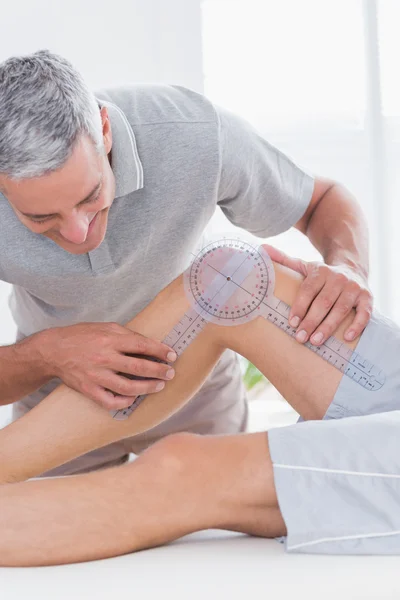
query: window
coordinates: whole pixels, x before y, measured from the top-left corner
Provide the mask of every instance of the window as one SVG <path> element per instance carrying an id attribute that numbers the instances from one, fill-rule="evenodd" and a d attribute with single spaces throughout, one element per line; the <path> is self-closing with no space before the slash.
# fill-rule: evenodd
<path id="1" fill-rule="evenodd" d="M 345 184 L 360 202 L 367 217 L 371 236 L 371 283 L 377 306 L 400 320 L 400 284 L 393 275 L 400 267 L 400 241 L 396 235 L 400 186 L 400 89 L 397 65 L 400 47 L 397 29 L 400 15 L 400 4 L 395 0 L 370 1 L 358 0 L 279 0 L 202 0 L 205 94 L 215 102 L 241 115 L 255 125 L 264 136 L 307 170 L 319 175 L 332 178 Z M 298 232 L 287 232 L 272 241 L 288 252 L 312 259 L 318 254 Z M 217 215 L 214 227 L 224 229 L 228 227 L 225 217 Z"/>

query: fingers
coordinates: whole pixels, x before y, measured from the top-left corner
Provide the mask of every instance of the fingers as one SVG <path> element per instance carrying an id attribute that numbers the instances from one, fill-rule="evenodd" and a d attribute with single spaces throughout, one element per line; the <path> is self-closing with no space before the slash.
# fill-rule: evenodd
<path id="1" fill-rule="evenodd" d="M 85 395 L 93 400 L 103 407 L 110 410 L 115 409 L 125 408 L 131 405 L 137 396 L 150 394 L 161 391 L 165 386 L 164 381 L 154 380 L 133 380 L 115 374 L 111 374 L 100 384 L 86 383 L 82 390 Z"/>
<path id="2" fill-rule="evenodd" d="M 263 248 L 267 251 L 272 260 L 301 274 L 305 277 L 301 285 L 291 308 L 289 316 L 289 323 L 296 331 L 297 342 L 304 343 L 310 340 L 312 344 L 317 345 L 324 343 L 336 330 L 355 306 L 356 315 L 352 323 L 343 336 L 346 341 L 351 341 L 361 334 L 368 323 L 372 313 L 372 296 L 363 277 L 345 266 L 339 267 L 333 267 L 317 262 L 307 262 L 289 257 L 283 251 L 263 243 Z"/>
<path id="3" fill-rule="evenodd" d="M 336 330 L 340 324 L 350 312 L 356 303 L 359 295 L 360 291 L 357 285 L 353 283 L 349 283 L 342 292 L 336 288 L 326 285 L 314 301 L 312 306 L 300 326 L 296 338 L 301 342 L 307 341 L 310 337 L 310 342 L 315 345 L 319 345 L 325 342 Z"/>
<path id="4" fill-rule="evenodd" d="M 134 402 L 136 396 L 131 396 L 127 397 L 121 396 L 117 396 L 108 389 L 93 383 L 88 382 L 82 387 L 82 391 L 86 397 L 92 400 L 100 406 L 108 410 L 116 410 L 126 408 Z"/>
<path id="5" fill-rule="evenodd" d="M 137 396 L 151 394 L 161 391 L 165 386 L 164 381 L 170 381 L 175 375 L 175 370 L 169 365 L 153 360 L 149 360 L 135 357 L 120 355 L 113 362 L 113 368 L 121 369 L 116 373 L 113 371 L 108 370 L 105 375 L 96 381 L 100 384 L 93 392 L 96 396 L 94 399 L 109 410 L 125 408 L 131 405 Z"/>
<path id="6" fill-rule="evenodd" d="M 156 340 L 143 336 L 135 332 L 129 332 L 129 333 L 121 337 L 121 341 L 119 347 L 121 352 L 128 353 L 142 354 L 143 355 L 156 357 L 163 361 L 172 362 L 176 360 L 177 356 L 174 350 L 165 344 Z"/>
<path id="7" fill-rule="evenodd" d="M 170 380 L 174 377 L 175 371 L 170 365 L 137 357 L 133 358 L 129 356 L 122 356 L 114 361 L 115 369 L 124 374 L 137 376 L 143 378 L 150 378 L 166 380 Z"/>
<path id="8" fill-rule="evenodd" d="M 118 410 L 127 408 L 132 405 L 135 400 L 138 396 L 128 396 L 116 395 L 109 390 L 99 387 L 95 390 L 96 396 L 94 399 L 100 406 L 108 410 Z"/>
<path id="9" fill-rule="evenodd" d="M 302 322 L 315 299 L 324 286 L 325 282 L 325 277 L 318 265 L 314 265 L 310 263 L 308 267 L 308 274 L 301 284 L 290 311 L 289 320 L 291 326 L 298 329 L 298 333 L 304 331 L 310 335 L 311 330 L 304 328 L 304 323 Z M 321 303 L 326 302 L 325 296 Z M 330 308 L 325 311 L 325 316 Z M 302 341 L 302 339 L 298 339 L 298 341 Z M 307 326 L 310 327 L 310 322 Z M 300 337 L 303 338 L 304 334 Z"/>
<path id="10" fill-rule="evenodd" d="M 135 379 L 133 380 L 118 374 L 112 374 L 107 377 L 107 383 L 103 386 L 116 394 L 123 396 L 130 396 L 128 397 L 154 393 L 162 390 L 165 386 L 165 382 L 155 379 Z"/>
<path id="11" fill-rule="evenodd" d="M 356 315 L 348 330 L 345 332 L 344 337 L 346 341 L 352 341 L 362 333 L 369 321 L 371 317 L 372 311 L 372 302 L 370 294 L 366 293 L 361 293 L 356 308 Z"/>
<path id="12" fill-rule="evenodd" d="M 290 257 L 281 250 L 267 244 L 263 244 L 262 246 L 268 253 L 272 261 L 273 261 L 291 269 L 305 276 L 307 275 L 307 268 L 306 264 L 303 260 Z"/>

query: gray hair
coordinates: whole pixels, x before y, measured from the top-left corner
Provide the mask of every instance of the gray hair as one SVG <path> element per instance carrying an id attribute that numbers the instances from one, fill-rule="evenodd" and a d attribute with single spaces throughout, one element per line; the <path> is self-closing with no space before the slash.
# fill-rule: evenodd
<path id="1" fill-rule="evenodd" d="M 48 174 L 61 168 L 71 155 L 81 134 L 89 135 L 99 153 L 105 152 L 103 141 L 100 110 L 94 95 L 87 86 L 83 78 L 68 60 L 45 49 L 29 55 L 12 57 L 0 64 L 0 173 L 12 179 L 23 179 L 37 177 Z"/>

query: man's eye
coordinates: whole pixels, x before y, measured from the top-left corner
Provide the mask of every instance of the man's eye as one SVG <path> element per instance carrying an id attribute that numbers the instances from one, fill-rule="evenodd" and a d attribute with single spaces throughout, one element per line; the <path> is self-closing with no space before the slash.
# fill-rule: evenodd
<path id="1" fill-rule="evenodd" d="M 97 194 L 96 196 L 90 199 L 86 200 L 85 204 L 88 204 L 97 202 L 100 196 L 100 194 Z"/>
<path id="2" fill-rule="evenodd" d="M 31 217 L 29 219 L 32 223 L 37 224 L 42 224 L 47 222 L 53 219 L 55 217 L 50 216 L 43 219 L 35 219 Z M 96 196 L 90 199 L 86 200 L 84 204 L 89 204 L 94 203 L 98 201 L 100 197 L 100 191 Z"/>
<path id="3" fill-rule="evenodd" d="M 42 220 L 34 219 L 30 219 L 31 222 L 37 224 L 41 224 L 46 222 L 50 220 L 51 220 L 52 217 L 48 217 L 50 218 L 40 219 Z"/>

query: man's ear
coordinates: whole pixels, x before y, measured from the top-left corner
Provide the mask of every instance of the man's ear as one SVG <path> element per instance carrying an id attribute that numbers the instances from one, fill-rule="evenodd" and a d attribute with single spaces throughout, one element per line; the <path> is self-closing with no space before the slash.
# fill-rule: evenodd
<path id="1" fill-rule="evenodd" d="M 107 107 L 103 106 L 100 111 L 102 122 L 102 130 L 105 149 L 107 154 L 109 154 L 111 150 L 112 146 L 112 130 Z"/>

